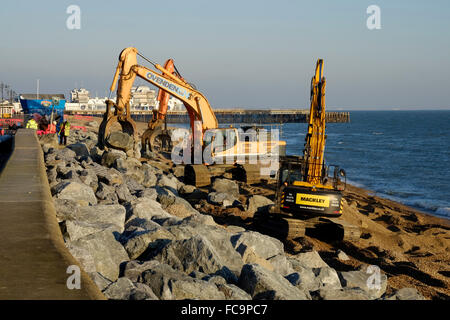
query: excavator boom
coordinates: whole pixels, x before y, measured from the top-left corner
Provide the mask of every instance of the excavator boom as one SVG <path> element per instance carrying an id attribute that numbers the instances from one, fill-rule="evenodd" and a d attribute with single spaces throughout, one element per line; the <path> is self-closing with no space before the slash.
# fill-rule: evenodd
<path id="1" fill-rule="evenodd" d="M 131 88 L 137 76 L 152 84 L 166 93 L 161 93 L 162 98 L 166 99 L 166 95 L 171 95 L 177 98 L 183 102 L 187 110 L 190 117 L 191 127 L 194 131 L 194 123 L 197 119 L 201 123 L 203 132 L 209 129 L 213 129 L 218 128 L 218 123 L 215 115 L 206 97 L 195 89 L 180 77 L 173 74 L 173 70 L 169 70 L 158 64 L 153 65 L 161 73 L 143 66 L 138 65 L 137 61 L 138 49 L 130 47 L 123 50 L 119 56 L 119 60 L 110 90 L 114 91 L 117 83 L 117 99 L 116 103 L 108 100 L 107 109 L 99 129 L 99 142 L 101 147 L 106 147 L 109 131 L 113 123 L 118 122 L 122 125 L 122 130 L 132 135 L 136 140 L 136 135 L 135 122 L 131 119 L 130 108 Z M 167 110 L 160 110 L 159 117 L 164 118 Z M 110 109 L 115 106 L 114 114 Z"/>
<path id="2" fill-rule="evenodd" d="M 303 155 L 306 167 L 305 177 L 304 181 L 313 185 L 321 184 L 324 157 L 325 139 L 325 91 L 326 81 L 323 75 L 323 67 L 324 63 L 322 59 L 317 60 L 315 73 L 311 81 L 310 112 L 308 126 L 308 131 L 305 138 L 305 148 L 303 152 Z"/>

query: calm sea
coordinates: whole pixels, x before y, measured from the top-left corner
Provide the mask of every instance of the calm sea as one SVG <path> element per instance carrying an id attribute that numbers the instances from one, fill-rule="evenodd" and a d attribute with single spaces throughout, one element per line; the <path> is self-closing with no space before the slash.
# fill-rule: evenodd
<path id="1" fill-rule="evenodd" d="M 348 180 L 351 184 L 372 190 L 378 195 L 403 203 L 435 215 L 450 218 L 450 111 L 354 111 L 350 113 L 351 123 L 331 123 L 327 125 L 327 142 L 325 150 L 325 156 L 328 164 L 337 164 L 346 170 Z M 282 138 L 287 141 L 287 154 L 302 154 L 305 133 L 307 128 L 306 124 L 284 124 L 282 131 Z"/>

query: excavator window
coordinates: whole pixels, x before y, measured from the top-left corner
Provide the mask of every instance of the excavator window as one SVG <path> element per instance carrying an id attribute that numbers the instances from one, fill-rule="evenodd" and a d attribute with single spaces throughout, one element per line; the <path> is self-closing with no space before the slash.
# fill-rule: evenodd
<path id="1" fill-rule="evenodd" d="M 296 165 L 290 164 L 281 169 L 280 179 L 280 183 L 282 184 L 286 183 L 290 185 L 295 181 L 303 181 L 303 178 L 302 169 L 301 165 Z"/>

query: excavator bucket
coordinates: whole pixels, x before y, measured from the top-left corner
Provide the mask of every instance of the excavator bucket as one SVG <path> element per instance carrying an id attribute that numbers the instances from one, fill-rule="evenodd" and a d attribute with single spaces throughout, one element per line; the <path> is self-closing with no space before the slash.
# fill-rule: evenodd
<path id="1" fill-rule="evenodd" d="M 99 147 L 103 149 L 108 148 L 118 149 L 124 151 L 128 151 L 126 147 L 124 147 L 123 143 L 118 143 L 114 140 L 110 139 L 111 129 L 115 123 L 119 123 L 123 132 L 127 134 L 136 142 L 137 134 L 136 125 L 134 121 L 129 114 L 125 114 L 117 115 L 117 112 L 112 112 L 112 107 L 115 107 L 114 101 L 108 100 L 107 103 L 107 109 L 103 117 L 103 119 L 99 127 L 98 137 L 98 141 Z"/>
<path id="2" fill-rule="evenodd" d="M 154 118 L 150 121 L 146 130 L 142 135 L 141 139 L 142 147 L 145 151 L 147 149 L 152 152 L 162 152 L 160 151 L 170 152 L 172 148 L 172 141 L 169 133 L 164 122 L 166 120 L 159 119 L 155 119 L 155 115 Z"/>
<path id="3" fill-rule="evenodd" d="M 153 118 L 148 122 L 148 127 L 141 137 L 142 146 L 144 150 L 148 150 L 152 152 L 158 152 L 163 151 L 170 152 L 172 145 L 171 139 L 166 127 L 166 119 L 170 94 L 166 91 L 159 89 L 157 100 L 159 101 L 159 106 L 157 110 L 153 110 Z M 173 59 L 168 59 L 163 67 L 168 73 L 173 75 L 184 81 L 184 79 L 177 73 L 174 71 L 176 70 Z M 163 75 L 167 75 L 167 73 L 163 73 Z"/>

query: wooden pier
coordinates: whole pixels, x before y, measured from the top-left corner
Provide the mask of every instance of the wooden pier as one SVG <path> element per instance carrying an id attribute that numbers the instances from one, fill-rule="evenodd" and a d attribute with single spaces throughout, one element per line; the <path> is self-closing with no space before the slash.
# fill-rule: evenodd
<path id="1" fill-rule="evenodd" d="M 217 118 L 218 122 L 222 124 L 233 123 L 260 124 L 291 123 L 304 123 L 308 122 L 309 114 L 309 110 L 294 109 L 278 110 L 257 110 L 235 109 L 215 109 L 214 112 Z M 350 112 L 326 112 L 326 122 L 331 123 L 343 123 L 350 122 Z M 189 118 L 186 111 L 169 111 L 167 114 L 167 123 L 189 123 Z M 132 117 L 135 121 L 146 122 L 150 121 L 152 117 L 152 111 L 132 111 Z M 104 111 L 80 110 L 78 111 L 67 111 L 64 113 L 71 115 L 79 114 L 84 115 L 99 116 L 103 115 Z"/>

